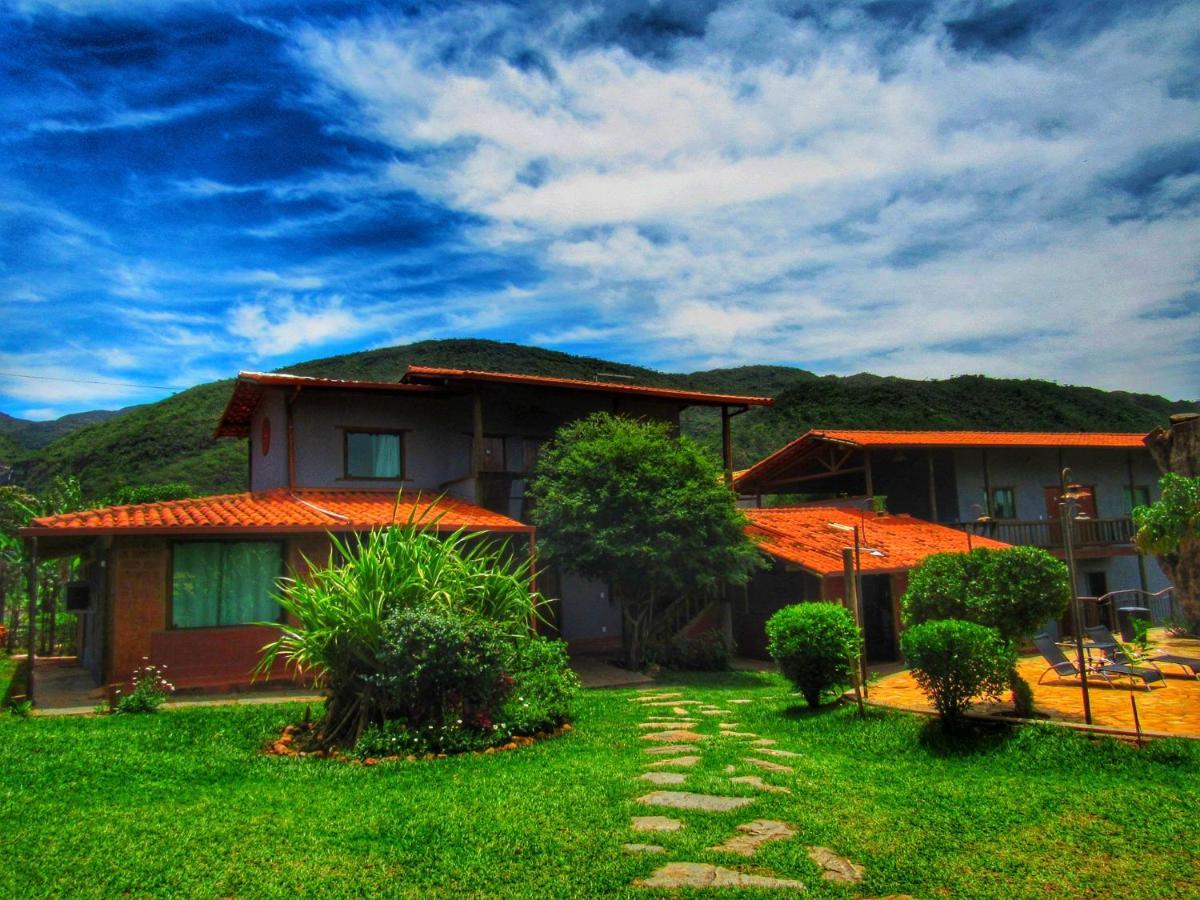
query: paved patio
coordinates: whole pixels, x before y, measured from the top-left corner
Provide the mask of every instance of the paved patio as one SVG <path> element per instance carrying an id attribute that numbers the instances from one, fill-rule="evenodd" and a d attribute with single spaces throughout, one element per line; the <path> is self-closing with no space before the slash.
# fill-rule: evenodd
<path id="1" fill-rule="evenodd" d="M 1177 666 L 1164 666 L 1165 685 L 1153 685 L 1149 691 L 1135 683 L 1124 680 L 1109 684 L 1090 678 L 1090 701 L 1095 725 L 1133 731 L 1134 725 L 1131 695 L 1136 700 L 1142 731 L 1200 738 L 1200 682 Z M 1057 679 L 1052 672 L 1040 686 L 1038 680 L 1046 669 L 1046 663 L 1039 657 L 1023 657 L 1018 664 L 1018 671 L 1033 688 L 1035 707 L 1053 720 L 1084 723 L 1079 679 Z M 899 708 L 930 711 L 932 707 L 909 671 L 901 671 L 870 686 L 870 701 Z M 1200 658 L 1200 640 L 1192 638 L 1164 638 L 1156 643 L 1162 650 L 1182 655 Z M 1012 713 L 1011 701 L 1006 697 L 1006 702 L 998 704 L 980 704 L 975 711 Z"/>

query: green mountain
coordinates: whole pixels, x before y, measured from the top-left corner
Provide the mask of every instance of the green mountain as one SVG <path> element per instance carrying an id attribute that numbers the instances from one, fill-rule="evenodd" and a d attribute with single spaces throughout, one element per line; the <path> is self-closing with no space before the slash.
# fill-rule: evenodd
<path id="1" fill-rule="evenodd" d="M 609 375 L 631 376 L 637 383 L 729 393 L 776 396 L 775 408 L 752 410 L 734 420 L 735 462 L 740 468 L 773 451 L 811 427 L 908 428 L 1030 430 L 1144 431 L 1165 423 L 1171 412 L 1200 409 L 1200 403 L 1172 402 L 1161 397 L 1058 385 L 1050 382 L 965 376 L 944 380 L 923 381 L 868 375 L 820 377 L 801 369 L 779 366 L 752 366 L 676 374 L 521 345 L 478 340 L 430 341 L 315 360 L 287 367 L 288 373 L 386 381 L 398 378 L 410 364 L 455 367 L 592 379 Z M 136 407 L 67 433 L 41 448 L 27 449 L 6 441 L 0 428 L 0 468 L 9 463 L 16 481 L 36 488 L 57 474 L 76 473 L 89 496 L 101 496 L 127 485 L 184 481 L 203 493 L 245 489 L 246 459 L 243 440 L 213 440 L 212 432 L 231 391 L 231 379 L 194 387 L 156 403 Z M 718 412 L 694 408 L 684 413 L 683 430 L 716 453 L 721 439 Z"/>
<path id="2" fill-rule="evenodd" d="M 126 410 L 95 410 L 67 415 L 54 420 L 40 421 L 21 419 L 0 413 L 0 436 L 6 438 L 18 448 L 33 449 L 43 448 L 59 438 L 79 428 L 105 421 L 123 414 Z M 0 449 L 5 445 L 0 441 Z"/>

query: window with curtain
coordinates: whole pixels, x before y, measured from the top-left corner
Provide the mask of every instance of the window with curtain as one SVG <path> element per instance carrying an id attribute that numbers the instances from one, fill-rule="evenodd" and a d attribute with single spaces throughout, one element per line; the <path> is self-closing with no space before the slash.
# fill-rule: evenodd
<path id="1" fill-rule="evenodd" d="M 211 542 L 177 542 L 173 549 L 172 594 L 172 628 L 193 628 L 280 621 L 281 609 L 273 598 L 282 569 L 282 546 L 276 542 Z"/>
<path id="2" fill-rule="evenodd" d="M 344 473 L 347 478 L 382 479 L 403 479 L 402 435 L 398 433 L 355 431 L 346 430 L 345 435 L 345 458 Z"/>
<path id="3" fill-rule="evenodd" d="M 1150 490 L 1148 486 L 1144 485 L 1136 485 L 1132 489 L 1128 486 L 1125 487 L 1125 493 L 1127 509 L 1131 510 L 1137 506 L 1145 506 L 1150 504 Z"/>
<path id="4" fill-rule="evenodd" d="M 992 514 L 995 519 L 1016 519 L 1015 496 L 1015 489 L 1010 487 L 993 488 L 992 495 Z"/>

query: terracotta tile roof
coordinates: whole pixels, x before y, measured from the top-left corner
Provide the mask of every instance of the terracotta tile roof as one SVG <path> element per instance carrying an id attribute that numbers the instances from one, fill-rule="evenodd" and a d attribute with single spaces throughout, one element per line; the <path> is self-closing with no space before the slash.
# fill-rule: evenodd
<path id="1" fill-rule="evenodd" d="M 624 394 L 659 399 L 675 400 L 688 405 L 705 405 L 770 406 L 774 404 L 773 397 L 728 395 L 640 385 L 521 374 L 420 366 L 410 366 L 402 379 L 407 383 L 486 382 L 548 387 L 613 394 Z"/>
<path id="2" fill-rule="evenodd" d="M 452 530 L 463 527 L 473 530 L 505 532 L 532 532 L 533 528 L 508 517 L 450 497 L 404 491 L 399 498 L 392 491 L 288 490 L 281 489 L 255 493 L 242 493 L 102 508 L 34 519 L 20 534 L 28 536 L 59 536 L 116 534 L 237 533 L 255 532 L 270 533 L 365 530 L 407 520 L 412 514 L 418 522 L 440 517 L 438 530 Z"/>
<path id="3" fill-rule="evenodd" d="M 1141 433 L 1067 432 L 938 431 L 934 430 L 914 431 L 838 430 L 821 429 L 809 431 L 806 436 L 850 443 L 866 447 L 1006 447 L 1038 448 L 1077 447 L 1142 449 L 1145 435 Z"/>
<path id="4" fill-rule="evenodd" d="M 861 545 L 860 558 L 862 571 L 868 574 L 908 570 L 929 555 L 942 552 L 967 552 L 968 546 L 967 533 L 904 515 L 877 514 L 852 507 L 821 506 L 744 509 L 750 523 L 745 529 L 768 554 L 822 576 L 842 573 L 842 550 L 855 544 L 851 527 L 859 526 Z M 971 547 L 1003 548 L 1009 545 L 987 538 L 972 536 Z"/>
<path id="5" fill-rule="evenodd" d="M 239 372 L 233 391 L 214 433 L 214 437 L 244 437 L 248 434 L 252 417 L 265 389 L 271 387 L 304 389 L 382 392 L 412 395 L 443 395 L 447 392 L 435 386 L 407 384 L 397 381 L 386 382 L 336 379 L 293 375 L 282 373 Z"/>
<path id="6" fill-rule="evenodd" d="M 1144 449 L 1144 435 L 1137 433 L 1033 432 L 900 430 L 812 429 L 779 450 L 738 473 L 733 480 L 735 489 L 748 493 L 769 492 L 771 479 L 796 468 L 817 450 L 838 445 L 857 448 L 895 448 L 899 447 L 938 448 L 974 447 L 1055 448 L 1091 448 L 1137 450 Z"/>

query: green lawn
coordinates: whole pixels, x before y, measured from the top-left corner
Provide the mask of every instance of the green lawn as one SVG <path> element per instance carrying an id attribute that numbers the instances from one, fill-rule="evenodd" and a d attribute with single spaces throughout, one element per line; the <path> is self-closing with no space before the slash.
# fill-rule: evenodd
<path id="1" fill-rule="evenodd" d="M 804 712 L 776 676 L 740 673 L 677 679 L 689 697 L 710 700 L 754 698 L 730 719 L 801 754 L 793 776 L 756 773 L 793 788 L 791 796 L 761 795 L 749 810 L 720 814 L 680 812 L 686 830 L 656 838 L 670 849 L 669 857 L 626 856 L 620 845 L 636 838 L 626 831 L 631 814 L 676 814 L 635 804 L 632 799 L 653 787 L 634 780 L 648 760 L 636 724 L 645 716 L 628 691 L 587 691 L 574 732 L 524 751 L 367 768 L 326 761 L 264 757 L 257 751 L 264 740 L 301 714 L 301 706 L 197 708 L 137 717 L 0 719 L 0 896 L 93 895 L 425 895 L 578 896 L 649 892 L 629 885 L 668 859 L 707 862 L 805 880 L 813 895 L 1040 896 L 1051 890 L 1065 895 L 1194 896 L 1200 873 L 1196 818 L 1200 803 L 1199 755 L 1193 745 L 1167 744 L 1143 752 L 1042 727 L 954 745 L 933 738 L 925 720 L 880 712 L 861 722 L 846 707 Z M 798 826 L 798 837 L 766 846 L 753 861 L 708 852 L 742 821 L 758 817 L 783 819 Z M 808 845 L 824 845 L 866 866 L 866 882 L 856 890 L 824 884 L 804 853 Z M 745 754 L 741 741 L 711 741 L 687 788 L 732 791 L 721 770 Z"/>

